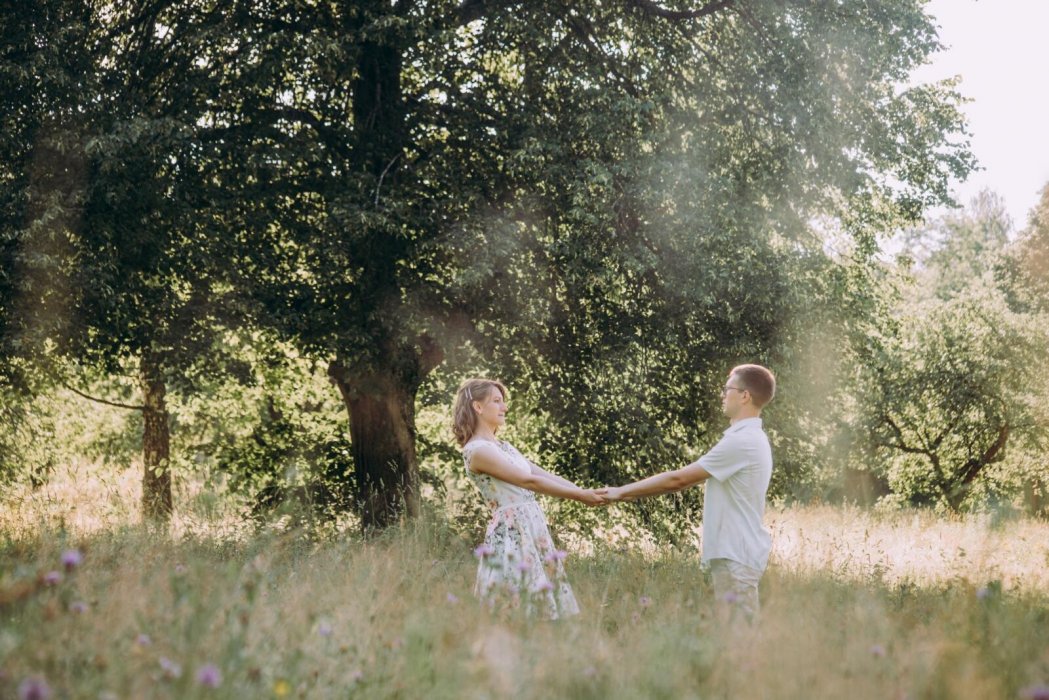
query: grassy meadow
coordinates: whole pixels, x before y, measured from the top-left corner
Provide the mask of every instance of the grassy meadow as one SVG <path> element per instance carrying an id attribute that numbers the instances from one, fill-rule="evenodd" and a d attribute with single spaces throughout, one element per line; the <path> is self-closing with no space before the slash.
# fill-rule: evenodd
<path id="1" fill-rule="evenodd" d="M 691 552 L 612 547 L 600 541 L 570 542 L 566 568 L 584 613 L 574 620 L 552 623 L 502 617 L 481 609 L 470 594 L 476 565 L 472 542 L 432 516 L 367 541 L 354 534 L 316 540 L 273 528 L 249 532 L 225 522 L 200 495 L 190 497 L 170 533 L 158 534 L 135 524 L 133 481 L 88 485 L 82 474 L 70 473 L 40 490 L 5 493 L 0 525 L 0 697 L 147 698 L 331 698 L 354 697 L 399 698 L 1029 698 L 1049 694 L 1049 524 L 1026 520 L 939 519 L 928 513 L 883 513 L 825 507 L 771 509 L 766 519 L 775 537 L 773 560 L 762 583 L 763 615 L 754 629 L 728 624 Z"/>

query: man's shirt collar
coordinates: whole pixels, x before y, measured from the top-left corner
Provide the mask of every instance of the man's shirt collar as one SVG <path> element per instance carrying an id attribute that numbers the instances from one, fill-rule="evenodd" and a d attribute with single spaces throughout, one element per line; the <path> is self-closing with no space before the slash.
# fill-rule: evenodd
<path id="1" fill-rule="evenodd" d="M 753 417 L 742 419 L 729 426 L 723 433 L 726 434 L 739 431 L 751 426 L 754 426 L 760 429 L 762 426 L 762 419 L 759 415 L 758 417 Z"/>

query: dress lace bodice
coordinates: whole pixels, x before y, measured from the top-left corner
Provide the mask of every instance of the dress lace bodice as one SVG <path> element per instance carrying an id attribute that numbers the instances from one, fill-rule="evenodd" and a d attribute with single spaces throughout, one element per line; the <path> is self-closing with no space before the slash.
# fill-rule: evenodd
<path id="1" fill-rule="evenodd" d="M 490 475 L 472 471 L 471 464 L 473 456 L 478 450 L 485 449 L 499 450 L 513 466 L 525 474 L 531 473 L 530 462 L 515 448 L 507 442 L 501 441 L 497 443 L 487 440 L 473 440 L 464 445 L 462 453 L 468 476 L 475 484 L 491 510 L 522 503 L 535 501 L 535 494 L 529 490 L 495 478 Z"/>

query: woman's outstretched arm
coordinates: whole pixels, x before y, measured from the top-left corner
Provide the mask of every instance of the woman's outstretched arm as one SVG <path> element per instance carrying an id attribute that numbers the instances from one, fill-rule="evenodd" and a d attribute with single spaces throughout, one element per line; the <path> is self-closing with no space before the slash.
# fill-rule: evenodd
<path id="1" fill-rule="evenodd" d="M 532 474 L 540 475 L 557 482 L 565 486 L 576 487 L 577 485 L 573 482 L 543 469 L 529 460 L 528 461 L 531 468 Z"/>
<path id="2" fill-rule="evenodd" d="M 512 465 L 503 455 L 493 449 L 478 449 L 474 453 L 469 466 L 473 471 L 487 474 L 502 481 L 543 494 L 580 501 L 589 505 L 603 505 L 606 501 L 604 497 L 598 495 L 591 489 L 583 489 L 563 479 L 556 480 L 546 473 L 523 473 Z"/>

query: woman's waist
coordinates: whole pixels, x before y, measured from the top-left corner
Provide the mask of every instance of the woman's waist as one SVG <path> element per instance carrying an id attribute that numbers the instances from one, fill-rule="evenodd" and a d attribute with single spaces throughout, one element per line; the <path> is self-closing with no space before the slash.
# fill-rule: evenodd
<path id="1" fill-rule="evenodd" d="M 519 500 L 499 502 L 491 508 L 491 513 L 496 514 L 504 511 L 523 508 L 534 507 L 538 507 L 538 501 L 533 497 L 527 498 L 523 498 Z"/>

